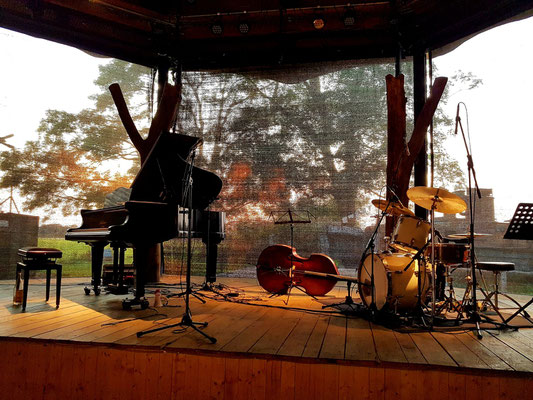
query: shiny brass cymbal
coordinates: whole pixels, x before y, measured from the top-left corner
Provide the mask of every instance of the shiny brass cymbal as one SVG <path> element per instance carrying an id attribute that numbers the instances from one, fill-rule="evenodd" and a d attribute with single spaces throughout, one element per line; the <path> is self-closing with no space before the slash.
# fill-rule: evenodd
<path id="1" fill-rule="evenodd" d="M 446 238 L 455 239 L 459 239 L 470 238 L 470 233 L 466 232 L 462 233 L 458 233 L 447 235 Z M 492 236 L 492 234 L 480 233 L 474 233 L 474 238 Z"/>
<path id="2" fill-rule="evenodd" d="M 407 195 L 409 199 L 419 206 L 429 210 L 435 209 L 434 210 L 441 213 L 450 214 L 460 213 L 466 210 L 466 203 L 458 196 L 449 192 L 442 188 L 436 188 L 421 186 L 417 186 L 407 190 Z"/>
<path id="3" fill-rule="evenodd" d="M 386 200 L 380 199 L 375 199 L 371 201 L 373 205 L 381 210 L 393 215 L 397 216 L 404 215 L 414 216 L 415 215 L 412 211 L 405 207 L 401 203 L 395 202 L 390 202 Z"/>

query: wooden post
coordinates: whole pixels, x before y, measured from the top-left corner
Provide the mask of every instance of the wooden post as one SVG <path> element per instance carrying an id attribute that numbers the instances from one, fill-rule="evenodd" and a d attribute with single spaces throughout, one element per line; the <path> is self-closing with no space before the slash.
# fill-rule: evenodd
<path id="1" fill-rule="evenodd" d="M 158 243 L 146 249 L 147 253 L 145 256 L 146 258 L 146 282 L 160 282 L 160 279 L 162 271 L 162 265 L 164 257 L 163 252 L 163 243 Z M 162 105 L 163 93 L 168 81 L 168 76 L 169 68 L 168 63 L 164 62 L 159 65 L 157 69 L 158 73 L 157 86 L 157 96 L 158 110 Z"/>
<path id="2" fill-rule="evenodd" d="M 420 49 L 416 49 L 413 55 L 413 94 L 414 114 L 415 124 L 423 109 L 426 99 L 426 60 L 425 51 Z M 416 159 L 414 165 L 414 186 L 427 186 L 427 140 L 424 138 L 421 150 Z M 427 219 L 428 211 L 421 207 L 415 205 L 415 213 L 419 218 Z"/>
<path id="3" fill-rule="evenodd" d="M 389 135 L 388 142 L 387 184 L 392 188 L 403 204 L 407 205 L 408 199 L 406 193 L 408 188 L 412 170 L 416 160 L 423 151 L 427 130 L 430 124 L 447 82 L 447 78 L 443 77 L 436 78 L 432 87 L 430 95 L 425 102 L 417 117 L 413 131 L 406 148 L 399 126 L 405 126 L 405 122 L 401 119 L 401 111 L 398 111 L 398 106 L 401 105 L 398 93 L 398 88 L 393 90 L 393 86 L 398 85 L 400 81 L 395 82 L 389 77 L 391 87 L 387 86 L 387 91 L 388 111 L 390 115 L 388 117 L 388 131 Z"/>
<path id="4" fill-rule="evenodd" d="M 387 199 L 395 199 L 390 190 L 392 188 L 396 194 L 398 190 L 397 183 L 395 180 L 400 166 L 401 158 L 405 156 L 406 115 L 406 99 L 404 85 L 404 75 L 400 75 L 394 78 L 391 74 L 386 76 L 387 99 Z M 386 228 L 385 232 L 386 236 L 390 236 L 396 222 L 396 218 L 392 217 L 387 217 L 386 222 Z M 405 193 L 403 193 L 404 198 L 399 199 L 407 205 L 407 199 Z"/>
<path id="5" fill-rule="evenodd" d="M 163 90 L 168 81 L 169 66 L 167 62 L 163 62 L 158 66 L 157 70 L 158 74 L 158 78 L 157 83 L 158 81 L 157 92 L 157 96 L 158 106 L 161 102 L 162 97 L 163 93 Z"/>

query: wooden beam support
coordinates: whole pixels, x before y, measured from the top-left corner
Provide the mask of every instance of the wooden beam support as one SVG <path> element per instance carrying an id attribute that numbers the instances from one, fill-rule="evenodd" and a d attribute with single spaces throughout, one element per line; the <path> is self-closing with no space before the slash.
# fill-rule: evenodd
<path id="1" fill-rule="evenodd" d="M 397 115 L 389 115 L 389 135 L 394 137 L 388 139 L 388 146 L 387 184 L 393 189 L 404 205 L 407 205 L 407 197 L 406 192 L 408 188 L 412 170 L 416 160 L 423 152 L 427 130 L 430 124 L 448 80 L 446 77 L 439 77 L 435 79 L 430 95 L 424 104 L 417 118 L 414 129 L 406 149 L 405 144 L 402 143 L 401 128 L 390 126 L 393 124 L 403 125 L 401 118 L 401 111 L 398 110 L 398 106 L 401 106 L 401 91 L 397 88 L 392 88 L 400 82 L 394 82 L 391 76 L 391 88 L 389 91 L 389 84 L 387 81 L 388 111 Z"/>
<path id="2" fill-rule="evenodd" d="M 406 125 L 406 100 L 404 85 L 404 75 L 400 75 L 396 77 L 389 75 L 386 76 L 387 100 L 387 199 L 394 199 L 391 189 L 395 192 L 397 192 L 396 182 L 394 180 L 397 174 L 401 159 L 407 156 L 405 147 Z M 386 218 L 386 235 L 391 236 L 396 220 L 391 216 Z M 403 198 L 399 197 L 403 204 L 407 204 L 407 196 L 403 192 Z"/>
<path id="3" fill-rule="evenodd" d="M 132 119 L 123 96 L 120 88 L 118 84 L 114 83 L 109 88 L 118 111 L 120 117 L 130 139 L 139 153 L 142 164 L 162 131 L 168 131 L 172 124 L 176 115 L 181 96 L 181 87 L 166 84 L 163 89 L 158 109 L 149 129 L 148 135 L 145 140 L 140 135 Z"/>
<path id="4" fill-rule="evenodd" d="M 415 126 L 426 100 L 426 62 L 425 51 L 419 50 L 413 54 L 413 96 L 414 110 Z M 427 141 L 424 133 L 423 141 L 420 144 L 420 152 L 414 152 L 417 156 L 414 162 L 414 186 L 427 186 Z M 427 210 L 419 206 L 415 206 L 415 213 L 419 218 L 427 219 Z"/>

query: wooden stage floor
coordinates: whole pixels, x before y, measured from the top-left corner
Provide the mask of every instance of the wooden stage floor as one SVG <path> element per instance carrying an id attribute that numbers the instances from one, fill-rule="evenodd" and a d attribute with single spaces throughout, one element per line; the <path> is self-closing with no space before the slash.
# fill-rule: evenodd
<path id="1" fill-rule="evenodd" d="M 49 303 L 44 302 L 44 281 L 37 279 L 30 280 L 28 305 L 25 313 L 12 305 L 13 281 L 0 281 L 0 352 L 25 356 L 29 345 L 36 351 L 44 351 L 42 345 L 57 349 L 73 346 L 73 354 L 80 349 L 102 346 L 125 357 L 128 351 L 147 351 L 202 357 L 211 356 L 220 363 L 227 359 L 249 359 L 304 365 L 322 365 L 326 374 L 333 373 L 337 382 L 344 366 L 395 371 L 406 375 L 418 371 L 435 371 L 445 374 L 447 399 L 452 387 L 451 376 L 471 377 L 496 392 L 509 398 L 533 398 L 533 329 L 521 328 L 517 331 L 484 331 L 481 341 L 470 331 L 462 329 L 429 332 L 392 330 L 357 316 L 346 316 L 330 308 L 322 310 L 323 304 L 344 300 L 346 285 L 339 285 L 325 297 L 315 300 L 295 290 L 286 307 L 283 297 L 270 298 L 257 284 L 256 279 L 219 278 L 217 282 L 230 301 L 225 301 L 210 290 L 200 292 L 205 304 L 191 296 L 193 320 L 210 324 L 203 330 L 218 339 L 214 345 L 193 330 L 168 329 L 138 337 L 137 332 L 180 322 L 184 309 L 182 297 L 170 297 L 167 306 L 147 310 L 122 311 L 121 300 L 126 297 L 107 294 L 85 296 L 82 283 L 88 279 L 63 279 L 60 309 L 55 310 L 55 293 L 52 289 Z M 161 290 L 163 295 L 177 292 L 177 278 L 165 277 Z M 335 389 L 335 398 L 341 398 L 343 387 L 340 383 Z M 249 366 L 251 376 L 266 372 L 256 371 L 252 362 Z M 469 398 L 464 388 L 454 398 Z M 519 301 L 525 303 L 531 298 L 525 296 L 515 296 Z M 370 383 L 364 398 L 371 398 L 372 388 Z M 513 384 L 504 385 L 502 377 L 512 380 Z M 202 366 L 195 363 L 196 372 L 201 374 Z M 402 390 L 393 387 L 398 399 Z M 119 360 L 117 366 L 124 366 L 125 360 Z M 224 380 L 228 379 L 227 360 Z M 338 366 L 334 373 L 330 369 L 332 365 Z M 68 356 L 69 352 L 63 350 L 63 358 Z"/>

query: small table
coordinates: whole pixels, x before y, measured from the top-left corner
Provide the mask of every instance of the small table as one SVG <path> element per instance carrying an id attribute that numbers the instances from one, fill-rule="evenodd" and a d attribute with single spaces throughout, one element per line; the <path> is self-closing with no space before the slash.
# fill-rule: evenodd
<path id="1" fill-rule="evenodd" d="M 16 267 L 16 288 L 20 287 L 20 273 L 24 271 L 23 280 L 23 292 L 22 311 L 25 311 L 27 300 L 29 277 L 30 271 L 41 270 L 46 270 L 46 301 L 49 301 L 50 288 L 51 270 L 56 270 L 56 309 L 59 308 L 60 300 L 61 279 L 62 271 L 62 265 L 56 263 L 56 259 L 61 258 L 63 253 L 60 250 L 51 248 L 27 247 L 18 249 L 18 254 L 21 258 Z"/>

